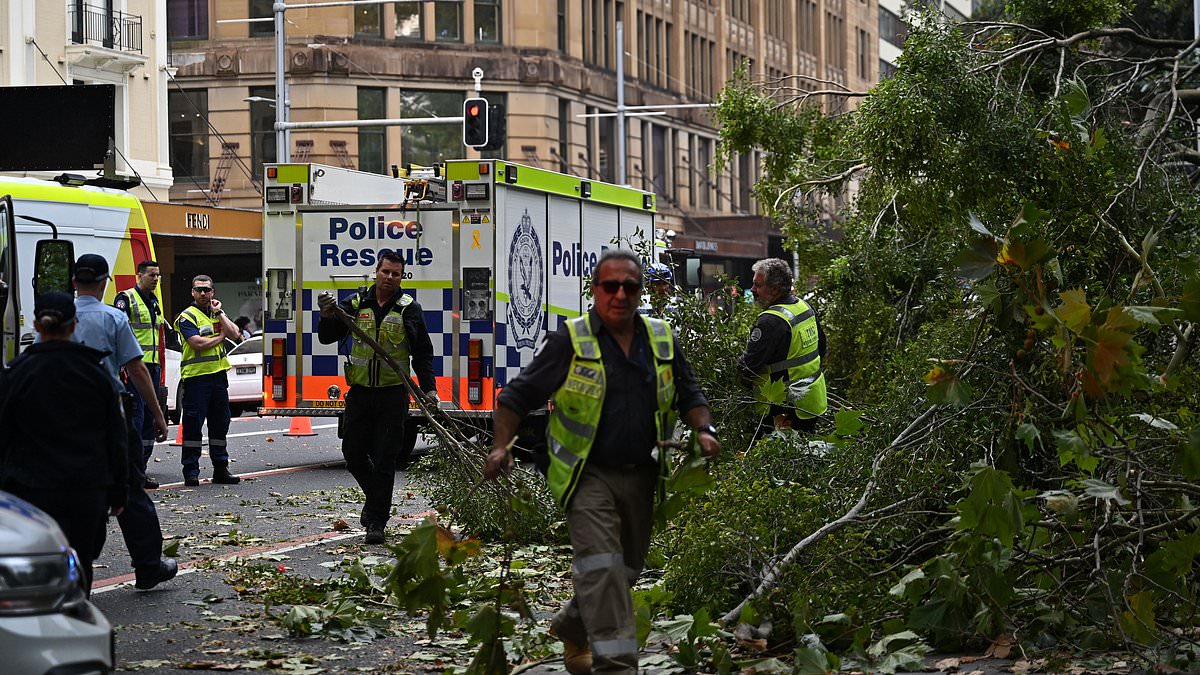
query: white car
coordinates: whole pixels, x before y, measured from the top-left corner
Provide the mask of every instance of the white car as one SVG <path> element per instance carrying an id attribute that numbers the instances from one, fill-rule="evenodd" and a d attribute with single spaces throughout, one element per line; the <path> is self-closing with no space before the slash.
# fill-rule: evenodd
<path id="1" fill-rule="evenodd" d="M 238 345 L 227 339 L 225 343 L 230 367 L 228 371 L 229 391 L 229 401 L 232 415 L 236 416 L 248 411 L 257 412 L 263 401 L 263 359 L 261 335 L 253 335 Z M 173 331 L 169 331 L 166 347 L 165 385 L 167 389 L 167 416 L 174 424 L 180 420 L 179 395 L 181 348 L 178 338 Z"/>
<path id="2" fill-rule="evenodd" d="M 79 561 L 56 522 L 38 508 L 6 492 L 0 491 L 0 651 L 4 673 L 112 673 L 115 664 L 113 628 L 102 613 L 85 597 Z"/>

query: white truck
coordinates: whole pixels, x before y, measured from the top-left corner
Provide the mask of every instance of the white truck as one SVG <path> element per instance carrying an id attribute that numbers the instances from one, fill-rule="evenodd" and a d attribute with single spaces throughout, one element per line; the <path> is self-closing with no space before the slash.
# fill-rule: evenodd
<path id="1" fill-rule="evenodd" d="M 435 350 L 434 367 L 441 406 L 454 416 L 475 419 L 483 426 L 490 418 L 497 392 L 529 362 L 543 334 L 589 309 L 583 286 L 604 249 L 620 244 L 623 248 L 653 237 L 656 203 L 652 193 L 497 160 L 454 160 L 424 179 L 387 177 L 314 164 L 266 165 L 263 238 L 264 290 L 264 414 L 320 416 L 342 414 L 347 386 L 342 372 L 350 341 L 323 346 L 317 339 L 317 294 L 328 289 L 342 299 L 372 283 L 378 253 L 385 248 L 398 252 L 406 261 L 402 290 L 420 302 Z M 416 424 L 412 428 L 406 443 L 415 442 Z"/>

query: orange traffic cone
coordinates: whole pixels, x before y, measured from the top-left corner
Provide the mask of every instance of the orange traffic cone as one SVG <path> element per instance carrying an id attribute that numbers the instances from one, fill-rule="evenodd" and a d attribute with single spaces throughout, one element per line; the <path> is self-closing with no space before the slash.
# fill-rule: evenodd
<path id="1" fill-rule="evenodd" d="M 291 418 L 289 430 L 283 435 L 288 436 L 315 436 L 316 432 L 313 431 L 310 418 L 306 416 L 297 416 Z"/>
<path id="2" fill-rule="evenodd" d="M 182 446 L 183 442 L 183 432 L 182 421 L 181 419 L 177 426 L 177 434 L 176 439 L 169 444 L 176 447 Z"/>

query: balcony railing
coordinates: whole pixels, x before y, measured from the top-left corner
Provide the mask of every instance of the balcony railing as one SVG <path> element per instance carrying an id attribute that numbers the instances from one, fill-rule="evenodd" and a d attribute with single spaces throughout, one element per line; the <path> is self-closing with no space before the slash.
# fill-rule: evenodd
<path id="1" fill-rule="evenodd" d="M 72 5 L 68 8 L 72 32 L 71 41 L 76 44 L 96 44 L 121 51 L 142 53 L 142 17 L 118 11 L 110 11 L 97 7 Z"/>

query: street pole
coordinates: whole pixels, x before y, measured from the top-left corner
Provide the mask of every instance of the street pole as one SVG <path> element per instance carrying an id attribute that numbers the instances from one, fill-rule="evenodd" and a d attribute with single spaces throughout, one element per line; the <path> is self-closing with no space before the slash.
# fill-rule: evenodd
<path id="1" fill-rule="evenodd" d="M 286 84 L 286 64 L 285 13 L 286 5 L 282 0 L 277 0 L 273 5 L 275 27 L 276 69 L 275 87 L 276 115 L 276 162 L 286 163 L 291 161 L 290 147 L 290 131 L 284 126 L 288 121 L 289 99 Z"/>
<path id="2" fill-rule="evenodd" d="M 624 57 L 624 40 L 623 21 L 617 19 L 616 26 L 616 64 L 617 72 L 616 76 L 617 92 L 617 168 L 618 172 L 617 181 L 619 185 L 628 185 L 626 161 L 626 127 L 625 104 Z M 1199 4 L 1200 0 L 1194 0 Z"/>

